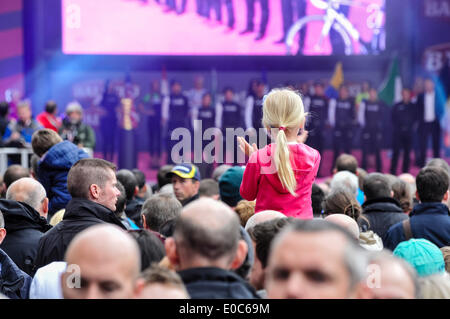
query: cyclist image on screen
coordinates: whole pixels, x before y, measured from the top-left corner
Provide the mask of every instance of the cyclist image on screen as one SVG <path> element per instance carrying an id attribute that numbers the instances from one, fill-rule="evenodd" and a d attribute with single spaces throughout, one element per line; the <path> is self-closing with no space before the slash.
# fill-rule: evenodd
<path id="1" fill-rule="evenodd" d="M 339 54 L 343 55 L 376 53 L 384 47 L 383 40 L 384 35 L 382 28 L 384 17 L 384 1 L 381 1 L 381 5 L 371 1 L 365 0 L 310 0 L 311 4 L 318 9 L 323 10 L 323 14 L 312 15 L 308 15 L 295 22 L 289 30 L 285 42 L 288 56 L 292 54 L 294 40 L 297 36 L 318 22 L 322 23 L 320 34 L 317 39 L 314 39 L 314 51 L 318 53 L 323 52 L 325 40 L 328 38 L 332 48 L 332 54 Z M 372 43 L 369 44 L 362 39 L 360 33 L 348 18 L 351 7 L 363 8 L 368 16 L 366 23 L 367 27 L 373 31 L 373 36 Z M 300 46 L 298 53 L 302 54 Z M 355 49 L 355 43 L 359 45 Z"/>

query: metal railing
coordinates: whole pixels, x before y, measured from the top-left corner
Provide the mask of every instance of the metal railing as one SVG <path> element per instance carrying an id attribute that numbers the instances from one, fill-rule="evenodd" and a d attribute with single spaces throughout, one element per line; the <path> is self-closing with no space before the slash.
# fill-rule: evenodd
<path id="1" fill-rule="evenodd" d="M 30 148 L 15 148 L 7 147 L 1 148 L 0 146 L 0 174 L 3 175 L 7 169 L 8 165 L 8 155 L 21 155 L 21 166 L 27 168 L 29 167 L 29 154 L 33 154 L 33 150 Z"/>

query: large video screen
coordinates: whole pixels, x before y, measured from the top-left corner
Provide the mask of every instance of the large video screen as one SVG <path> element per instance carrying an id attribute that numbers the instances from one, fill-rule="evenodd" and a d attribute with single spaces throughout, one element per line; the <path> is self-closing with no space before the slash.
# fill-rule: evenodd
<path id="1" fill-rule="evenodd" d="M 268 56 L 299 55 L 355 55 L 378 54 L 385 49 L 385 0 L 62 0 L 62 48 L 64 54 L 138 55 L 152 55 L 175 56 L 191 55 Z"/>

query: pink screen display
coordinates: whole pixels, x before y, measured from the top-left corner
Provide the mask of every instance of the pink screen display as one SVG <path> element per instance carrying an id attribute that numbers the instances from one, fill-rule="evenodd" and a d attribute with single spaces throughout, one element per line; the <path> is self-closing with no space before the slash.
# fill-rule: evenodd
<path id="1" fill-rule="evenodd" d="M 350 55 L 377 54 L 385 49 L 385 19 L 384 0 L 292 0 L 288 1 L 276 0 L 185 0 L 184 12 L 182 0 L 62 0 L 63 52 L 67 54 L 156 55 L 279 55 L 320 55 L 343 54 Z M 251 25 L 248 20 L 253 21 L 253 31 L 241 33 Z M 249 4 L 255 13 L 248 15 Z M 230 22 L 232 16 L 228 13 L 233 11 L 234 25 Z M 217 21 L 217 12 L 220 12 L 221 20 Z"/>

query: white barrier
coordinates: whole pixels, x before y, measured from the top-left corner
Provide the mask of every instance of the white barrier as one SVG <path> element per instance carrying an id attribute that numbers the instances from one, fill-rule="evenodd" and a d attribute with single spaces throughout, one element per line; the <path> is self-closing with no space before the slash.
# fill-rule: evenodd
<path id="1" fill-rule="evenodd" d="M 33 154 L 33 150 L 30 148 L 13 148 L 7 147 L 1 148 L 0 146 L 0 174 L 3 175 L 7 169 L 8 165 L 8 156 L 6 155 L 21 155 L 21 166 L 27 168 L 29 167 L 28 163 L 29 155 Z"/>

